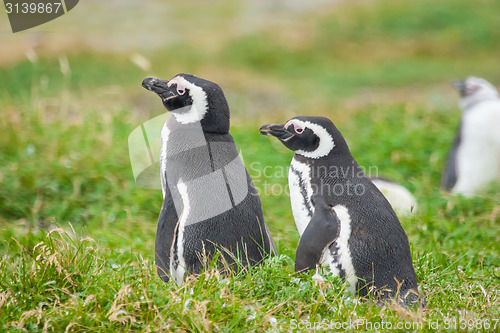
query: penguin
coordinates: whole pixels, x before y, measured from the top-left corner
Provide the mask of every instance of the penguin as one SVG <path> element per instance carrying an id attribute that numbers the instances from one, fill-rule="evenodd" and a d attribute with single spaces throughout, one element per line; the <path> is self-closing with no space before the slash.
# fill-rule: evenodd
<path id="1" fill-rule="evenodd" d="M 295 117 L 282 124 L 273 124 L 265 125 L 260 128 L 260 134 L 276 137 L 288 148 L 295 152 L 289 171 L 290 197 L 293 215 L 300 235 L 307 235 L 303 242 L 315 242 L 317 237 L 319 243 L 326 244 L 325 238 L 319 236 L 326 230 L 332 234 L 330 238 L 333 242 L 323 254 L 321 262 L 334 276 L 340 275 L 348 281 L 348 290 L 362 297 L 373 296 L 381 302 L 387 302 L 390 298 L 405 306 L 418 303 L 419 298 L 416 276 L 412 262 L 408 239 L 391 205 L 380 191 L 366 176 L 351 154 L 347 144 L 340 132 L 328 118 L 320 117 Z M 324 204 L 320 206 L 322 211 L 318 217 L 316 213 L 317 208 L 312 201 L 312 197 L 321 199 L 333 210 L 331 215 L 325 214 Z M 321 216 L 326 216 L 328 228 L 322 227 L 316 220 Z M 321 229 L 310 234 L 308 228 L 313 222 Z M 339 227 L 338 236 L 335 232 L 335 223 Z M 300 267 L 313 267 L 301 262 Z"/>
<path id="2" fill-rule="evenodd" d="M 304 232 L 301 236 L 296 250 L 295 263 L 295 272 L 298 273 L 317 268 L 325 252 L 338 237 L 340 233 L 340 226 L 341 222 L 332 207 L 327 205 L 323 196 L 316 194 L 312 196 L 311 201 L 315 208 L 314 213 Z"/>
<path id="3" fill-rule="evenodd" d="M 163 203 L 159 215 L 155 245 L 155 263 L 158 275 L 167 283 L 171 278 L 180 286 L 187 275 L 200 273 L 211 262 L 216 259 L 222 270 L 241 268 L 240 262 L 244 266 L 260 264 L 272 252 L 276 253 L 276 249 L 268 228 L 264 220 L 260 198 L 241 159 L 229 130 L 230 124 L 230 110 L 222 89 L 216 83 L 188 74 L 179 74 L 170 80 L 147 78 L 143 80 L 142 87 L 154 92 L 160 97 L 165 108 L 172 113 L 163 126 L 161 133 L 160 169 Z"/>
<path id="4" fill-rule="evenodd" d="M 391 205 L 394 210 L 398 216 L 409 216 L 417 212 L 417 200 L 409 190 L 400 184 L 383 177 L 369 177 L 369 180 L 373 182 L 376 187 L 382 192 Z"/>
<path id="5" fill-rule="evenodd" d="M 466 197 L 475 196 L 492 181 L 500 179 L 500 100 L 498 91 L 492 84 L 482 78 L 468 77 L 462 81 L 455 81 L 454 85 L 461 96 L 459 105 L 462 110 L 462 118 L 448 157 L 442 176 L 441 183 L 442 188 L 454 194 L 460 194 Z"/>

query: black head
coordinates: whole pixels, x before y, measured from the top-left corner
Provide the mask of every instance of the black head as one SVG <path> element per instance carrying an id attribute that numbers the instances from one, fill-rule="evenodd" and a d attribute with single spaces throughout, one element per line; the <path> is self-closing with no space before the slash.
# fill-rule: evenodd
<path id="1" fill-rule="evenodd" d="M 320 117 L 296 117 L 291 119 L 284 124 L 273 124 L 265 125 L 260 128 L 260 133 L 264 135 L 273 136 L 277 137 L 286 147 L 292 150 L 297 154 L 301 155 L 307 158 L 311 158 L 315 159 L 335 154 L 340 154 L 349 153 L 347 145 L 344 139 L 333 123 L 328 118 Z"/>
<path id="2" fill-rule="evenodd" d="M 172 112 L 179 123 L 185 124 L 201 122 L 204 132 L 221 133 L 228 133 L 229 129 L 229 108 L 222 89 L 215 83 L 197 77 L 189 74 L 179 74 L 170 80 L 163 80 L 155 78 L 147 78 L 143 80 L 142 85 L 145 88 L 158 94 L 167 110 Z"/>

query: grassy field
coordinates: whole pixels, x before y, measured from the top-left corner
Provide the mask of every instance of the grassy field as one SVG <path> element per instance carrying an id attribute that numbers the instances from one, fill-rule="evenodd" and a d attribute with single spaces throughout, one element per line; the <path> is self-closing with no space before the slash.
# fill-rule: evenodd
<path id="1" fill-rule="evenodd" d="M 336 5 L 320 13 L 304 13 L 295 26 L 269 27 L 240 36 L 218 40 L 217 47 L 198 49 L 191 40 L 143 54 L 152 64 L 147 72 L 134 65 L 127 55 L 81 51 L 44 57 L 32 62 L 23 59 L 0 67 L 0 263 L 0 328 L 10 332 L 207 331 L 286 331 L 322 329 L 384 331 L 500 331 L 500 195 L 497 184 L 475 198 L 453 197 L 439 189 L 440 174 L 460 119 L 458 97 L 448 82 L 455 78 L 474 74 L 499 84 L 498 57 L 500 53 L 500 2 L 492 0 L 456 0 L 403 2 L 388 0 Z M 158 99 L 140 87 L 141 80 L 150 74 L 168 79 L 179 72 L 189 72 L 221 84 L 232 108 L 232 133 L 243 154 L 245 163 L 260 192 L 266 220 L 280 252 L 261 266 L 224 278 L 212 269 L 178 287 L 174 283 L 164 284 L 154 273 L 154 239 L 162 192 L 142 189 L 134 183 L 128 152 L 127 137 L 134 128 L 164 111 Z M 259 135 L 258 129 L 263 123 L 282 122 L 295 115 L 324 115 L 332 119 L 343 134 L 359 164 L 407 186 L 418 198 L 419 210 L 414 216 L 400 218 L 409 238 L 420 291 L 426 296 L 427 309 L 410 310 L 360 303 L 344 292 L 345 282 L 329 276 L 323 283 L 312 279 L 313 273 L 300 275 L 293 274 L 295 248 L 299 240 L 285 189 L 291 153 L 277 141 Z"/>

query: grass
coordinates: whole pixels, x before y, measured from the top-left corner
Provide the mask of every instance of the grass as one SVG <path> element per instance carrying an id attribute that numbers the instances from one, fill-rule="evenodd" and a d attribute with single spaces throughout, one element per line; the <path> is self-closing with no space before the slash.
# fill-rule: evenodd
<path id="1" fill-rule="evenodd" d="M 163 111 L 158 100 L 138 86 L 147 73 L 133 66 L 125 56 L 86 52 L 43 58 L 36 62 L 21 61 L 0 67 L 0 148 L 0 256 L 0 327 L 10 332 L 111 331 L 266 331 L 313 330 L 306 325 L 349 323 L 373 331 L 390 330 L 382 322 L 394 324 L 392 331 L 443 331 L 446 327 L 479 331 L 500 330 L 499 296 L 500 200 L 497 183 L 480 196 L 469 198 L 451 196 L 438 189 L 440 174 L 460 118 L 456 95 L 446 84 L 451 78 L 474 74 L 500 83 L 496 73 L 499 44 L 498 1 L 480 1 L 481 5 L 461 0 L 407 2 L 403 4 L 392 0 L 355 4 L 342 4 L 322 13 L 304 14 L 296 25 L 220 40 L 218 45 L 203 53 L 190 43 L 147 53 L 155 76 L 169 77 L 178 72 L 192 72 L 222 84 L 232 108 L 232 134 L 242 151 L 246 166 L 261 193 L 264 215 L 281 254 L 262 265 L 224 278 L 213 268 L 196 278 L 189 278 L 183 286 L 163 283 L 154 273 L 153 250 L 161 193 L 135 186 L 128 156 L 127 137 L 135 127 Z M 419 210 L 415 216 L 400 218 L 408 235 L 420 289 L 426 296 L 428 309 L 411 311 L 356 302 L 354 297 L 345 294 L 343 281 L 328 276 L 322 283 L 311 278 L 313 274 L 293 275 L 293 260 L 298 238 L 286 192 L 286 173 L 292 154 L 279 143 L 257 133 L 261 124 L 282 121 L 296 115 L 325 115 L 331 118 L 342 132 L 360 166 L 375 166 L 379 174 L 408 186 L 418 199 Z M 70 71 L 60 70 L 68 60 Z M 404 323 L 418 326 L 393 328 Z"/>

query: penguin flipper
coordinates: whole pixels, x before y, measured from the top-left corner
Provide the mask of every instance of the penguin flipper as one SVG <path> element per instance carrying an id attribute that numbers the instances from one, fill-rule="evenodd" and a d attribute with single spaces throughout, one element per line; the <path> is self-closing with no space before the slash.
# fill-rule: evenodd
<path id="1" fill-rule="evenodd" d="M 315 212 L 304 232 L 301 237 L 296 251 L 295 266 L 295 272 L 297 273 L 316 268 L 321 262 L 321 259 L 332 243 L 336 241 L 340 234 L 341 223 L 340 220 L 331 206 L 327 205 L 323 197 L 317 194 L 312 197 L 312 201 L 315 207 Z"/>

